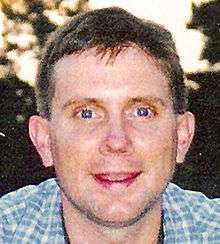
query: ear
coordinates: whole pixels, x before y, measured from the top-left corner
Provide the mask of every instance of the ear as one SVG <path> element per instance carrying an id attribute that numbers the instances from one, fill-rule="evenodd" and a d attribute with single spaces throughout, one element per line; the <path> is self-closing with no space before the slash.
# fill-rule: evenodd
<path id="1" fill-rule="evenodd" d="M 32 141 L 38 152 L 41 157 L 43 164 L 45 167 L 49 167 L 53 165 L 53 160 L 51 152 L 50 144 L 49 125 L 49 121 L 39 116 L 31 116 L 29 120 L 29 135 Z"/>
<path id="2" fill-rule="evenodd" d="M 185 112 L 184 114 L 178 115 L 177 122 L 177 152 L 176 161 L 177 163 L 181 163 L 184 161 L 185 157 L 186 154 L 189 148 L 192 141 L 194 135 L 195 125 L 195 120 L 194 115 L 190 112 Z"/>

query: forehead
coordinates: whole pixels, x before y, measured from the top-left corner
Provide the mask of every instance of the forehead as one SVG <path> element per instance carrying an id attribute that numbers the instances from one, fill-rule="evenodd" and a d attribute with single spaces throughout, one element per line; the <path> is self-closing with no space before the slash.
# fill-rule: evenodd
<path id="1" fill-rule="evenodd" d="M 54 77 L 56 85 L 55 92 L 55 98 L 61 98 L 67 100 L 76 97 L 88 98 L 93 97 L 100 99 L 112 100 L 127 99 L 131 97 L 150 96 L 160 96 L 166 99 L 170 98 L 169 80 L 168 80 L 162 71 L 158 62 L 151 56 L 139 48 L 135 47 L 128 47 L 122 50 L 116 57 L 110 59 L 111 52 L 106 52 L 104 56 L 102 54 L 97 55 L 97 49 L 95 48 L 90 49 L 80 54 L 74 54 L 65 56 L 57 62 L 54 68 Z"/>

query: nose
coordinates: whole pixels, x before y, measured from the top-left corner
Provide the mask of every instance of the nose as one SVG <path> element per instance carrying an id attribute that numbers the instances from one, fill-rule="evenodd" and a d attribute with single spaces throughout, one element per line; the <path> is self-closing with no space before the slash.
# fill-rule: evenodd
<path id="1" fill-rule="evenodd" d="M 122 126 L 111 125 L 110 128 L 110 129 L 106 135 L 105 136 L 104 140 L 101 142 L 99 150 L 102 155 L 120 154 L 124 155 L 128 155 L 132 154 L 133 150 L 133 145 L 131 140 L 125 130 Z"/>

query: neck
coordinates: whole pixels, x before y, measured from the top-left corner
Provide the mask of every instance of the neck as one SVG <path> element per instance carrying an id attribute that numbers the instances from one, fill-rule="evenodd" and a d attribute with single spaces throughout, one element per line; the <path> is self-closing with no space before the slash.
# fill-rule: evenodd
<path id="1" fill-rule="evenodd" d="M 158 239 L 160 227 L 161 219 L 161 205 L 159 200 L 150 211 L 140 220 L 135 224 L 131 226 L 117 229 L 104 227 L 96 224 L 89 220 L 75 209 L 62 193 L 63 217 L 65 226 L 67 234 L 71 244 L 79 243 L 86 244 L 86 243 L 109 244 L 119 244 L 123 243 L 130 244 L 140 244 L 145 243 L 154 244 L 158 243 Z"/>

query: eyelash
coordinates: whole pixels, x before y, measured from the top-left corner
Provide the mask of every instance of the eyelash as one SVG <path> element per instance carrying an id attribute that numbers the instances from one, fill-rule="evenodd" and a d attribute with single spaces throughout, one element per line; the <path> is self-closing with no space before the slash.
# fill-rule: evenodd
<path id="1" fill-rule="evenodd" d="M 151 107 L 147 105 L 139 105 L 129 109 L 129 110 L 127 114 L 128 115 L 134 116 L 134 115 L 135 112 L 136 114 L 135 116 L 138 117 L 141 119 L 149 119 L 156 116 L 158 114 L 156 108 L 155 108 L 151 106 Z M 72 114 L 73 117 L 80 117 L 80 119 L 93 119 L 93 117 L 89 118 L 83 118 L 82 115 L 83 110 L 91 110 L 93 114 L 94 112 L 95 114 L 95 109 L 91 107 L 87 106 L 82 106 L 75 109 L 74 110 Z M 148 110 L 148 114 L 145 116 L 138 115 L 137 112 L 138 114 L 137 110 L 141 108 L 146 108 Z"/>
<path id="2" fill-rule="evenodd" d="M 86 119 L 84 120 L 89 119 L 87 120 L 92 119 L 93 119 L 93 115 L 91 118 L 83 118 L 82 115 L 83 111 L 87 110 L 87 111 L 91 110 L 93 114 L 95 114 L 93 113 L 98 114 L 93 111 L 95 111 L 95 109 L 89 106 L 81 106 L 76 108 L 75 108 L 72 114 L 72 117 L 76 117 L 76 118 L 78 117 L 80 119 Z"/>
<path id="3" fill-rule="evenodd" d="M 134 116 L 138 118 L 138 120 L 143 120 L 150 119 L 154 118 L 157 114 L 157 112 L 156 108 L 151 107 L 147 105 L 140 105 L 136 106 L 128 110 L 128 114 L 127 112 L 129 119 L 130 119 Z M 147 110 L 147 114 L 142 116 L 143 115 L 138 114 L 138 109 L 140 109 L 143 108 Z"/>

